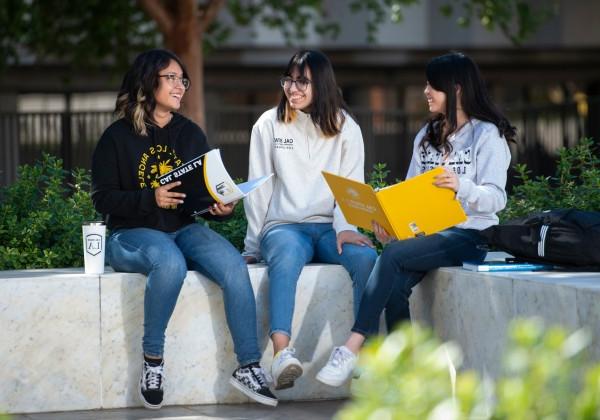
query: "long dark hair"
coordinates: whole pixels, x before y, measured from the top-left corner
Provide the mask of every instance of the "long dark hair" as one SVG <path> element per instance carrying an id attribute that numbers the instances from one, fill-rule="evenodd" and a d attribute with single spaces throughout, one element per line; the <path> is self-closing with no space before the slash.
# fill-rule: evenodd
<path id="1" fill-rule="evenodd" d="M 182 69 L 184 78 L 189 78 L 186 70 L 180 59 L 172 52 L 162 49 L 154 49 L 139 54 L 125 75 L 116 101 L 115 112 L 119 118 L 125 118 L 133 124 L 135 132 L 140 135 L 147 135 L 147 124 L 153 123 L 153 112 L 156 106 L 154 92 L 159 84 L 159 72 L 168 66 L 171 61 L 175 61 Z"/>
<path id="2" fill-rule="evenodd" d="M 292 56 L 283 75 L 290 76 L 296 68 L 300 75 L 304 75 L 307 66 L 310 70 L 311 76 L 312 98 L 310 109 L 310 115 L 314 124 L 318 126 L 326 137 L 332 137 L 340 133 L 345 120 L 343 110 L 350 114 L 349 110 L 343 99 L 341 90 L 337 85 L 330 60 L 321 52 L 314 50 L 300 50 Z M 293 121 L 296 116 L 295 110 L 291 108 L 283 92 L 277 110 L 277 120 L 287 123 Z"/>
<path id="3" fill-rule="evenodd" d="M 463 53 L 454 52 L 434 58 L 427 64 L 426 71 L 427 81 L 434 90 L 445 92 L 446 98 L 446 106 L 445 115 L 441 114 L 434 116 L 428 121 L 425 135 L 421 143 L 422 147 L 426 141 L 439 151 L 448 153 L 453 149 L 448 140 L 448 136 L 457 130 L 457 100 L 456 89 L 459 85 L 461 90 L 460 105 L 467 117 L 493 123 L 498 128 L 499 134 L 505 138 L 507 142 L 515 142 L 516 129 L 491 101 L 479 69 L 475 62 Z"/>

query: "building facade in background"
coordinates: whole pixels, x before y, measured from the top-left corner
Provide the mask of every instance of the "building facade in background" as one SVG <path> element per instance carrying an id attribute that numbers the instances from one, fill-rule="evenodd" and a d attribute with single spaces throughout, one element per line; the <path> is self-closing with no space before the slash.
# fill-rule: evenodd
<path id="1" fill-rule="evenodd" d="M 385 23 L 379 29 L 375 42 L 368 44 L 364 13 L 350 13 L 345 1 L 327 1 L 328 12 L 343 24 L 338 38 L 333 40 L 310 31 L 307 39 L 296 42 L 297 47 L 289 47 L 279 33 L 259 25 L 234 31 L 227 43 L 207 57 L 205 68 L 207 131 L 212 144 L 221 148 L 226 162 L 236 176 L 246 177 L 247 155 L 251 126 L 259 115 L 277 102 L 280 92 L 278 80 L 291 55 L 299 46 L 321 49 L 331 58 L 340 86 L 363 131 L 368 165 L 383 161 L 388 163 L 394 178 L 403 178 L 412 147 L 412 138 L 426 117 L 426 105 L 423 96 L 425 63 L 432 57 L 455 49 L 467 53 L 479 64 L 496 103 L 500 104 L 519 130 L 519 144 L 513 147 L 514 161 L 527 161 L 537 173 L 547 173 L 552 167 L 538 162 L 551 161 L 558 147 L 573 145 L 583 135 L 600 136 L 600 24 L 600 1 L 561 0 L 559 13 L 522 46 L 515 47 L 498 31 L 490 33 L 476 23 L 465 29 L 456 25 L 455 19 L 441 16 L 438 10 L 442 0 L 423 0 L 420 5 L 405 8 L 403 24 Z M 109 122 L 121 76 L 108 68 L 82 74 L 66 74 L 66 67 L 59 64 L 34 65 L 27 63 L 3 73 L 0 82 L 0 185 L 13 182 L 16 165 L 33 161 L 42 149 L 62 157 L 68 166 L 89 166 L 90 154 L 100 134 Z M 220 20 L 226 23 L 232 19 L 223 11 Z"/>

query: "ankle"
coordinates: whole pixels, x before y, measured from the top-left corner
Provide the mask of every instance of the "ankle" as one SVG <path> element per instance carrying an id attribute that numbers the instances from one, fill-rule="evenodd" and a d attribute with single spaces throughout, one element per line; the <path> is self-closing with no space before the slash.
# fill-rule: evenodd
<path id="1" fill-rule="evenodd" d="M 163 357 L 149 356 L 145 354 L 144 355 L 144 360 L 149 364 L 152 366 L 158 366 L 162 364 L 163 360 Z"/>

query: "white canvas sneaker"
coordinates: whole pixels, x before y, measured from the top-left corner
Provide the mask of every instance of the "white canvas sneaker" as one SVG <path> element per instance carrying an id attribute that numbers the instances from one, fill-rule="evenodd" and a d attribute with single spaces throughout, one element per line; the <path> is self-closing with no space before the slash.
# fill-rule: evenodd
<path id="1" fill-rule="evenodd" d="M 338 387 L 344 384 L 353 374 L 357 361 L 357 356 L 345 346 L 343 346 L 334 348 L 327 363 L 319 372 L 316 377 L 317 380 L 329 386 Z"/>
<path id="2" fill-rule="evenodd" d="M 295 349 L 290 347 L 286 347 L 274 356 L 271 371 L 274 384 L 276 390 L 286 389 L 294 386 L 294 382 L 302 375 L 303 371 L 301 363 L 295 356 Z"/>

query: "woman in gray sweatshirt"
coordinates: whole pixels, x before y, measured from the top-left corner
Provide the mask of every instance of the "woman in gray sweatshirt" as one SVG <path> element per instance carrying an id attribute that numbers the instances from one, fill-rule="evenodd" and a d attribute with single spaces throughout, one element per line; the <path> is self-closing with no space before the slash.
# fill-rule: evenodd
<path id="1" fill-rule="evenodd" d="M 480 246 L 485 242 L 479 231 L 498 223 L 496 213 L 503 209 L 506 203 L 505 183 L 511 158 L 508 141 L 514 141 L 515 129 L 490 101 L 478 68 L 470 58 L 460 53 L 453 53 L 431 59 L 426 69 L 427 81 L 424 91 L 432 117 L 416 136 L 407 179 L 439 166 L 446 170 L 438 176 L 434 184 L 439 187 L 453 190 L 467 215 L 467 220 L 459 225 L 432 235 L 397 241 L 377 224 L 373 225 L 377 239 L 386 245 L 368 281 L 351 334 L 344 346 L 334 348 L 327 365 L 316 375 L 319 381 L 332 386 L 341 386 L 350 376 L 354 368 L 358 352 L 367 337 L 377 333 L 381 312 L 386 308 L 386 321 L 389 329 L 400 321 L 410 320 L 409 297 L 414 286 L 419 283 L 428 271 L 439 267 L 460 265 L 465 261 L 483 261 L 487 252 Z"/>
<path id="2" fill-rule="evenodd" d="M 330 60 L 321 52 L 305 50 L 297 53 L 292 57 L 280 81 L 283 91 L 279 105 L 263 114 L 253 126 L 250 145 L 249 180 L 274 172 L 272 179 L 245 199 L 244 205 L 248 222 L 244 256 L 249 263 L 264 259 L 268 265 L 270 309 L 270 334 L 275 354 L 271 370 L 276 389 L 290 388 L 302 373 L 302 366 L 290 344 L 291 330 L 297 281 L 304 265 L 310 262 L 321 262 L 343 265 L 350 274 L 353 282 L 355 314 L 366 282 L 375 263 L 376 255 L 371 241 L 346 221 L 320 171 L 325 171 L 364 182 L 364 147 L 360 129 L 347 110 L 336 82 Z"/>

